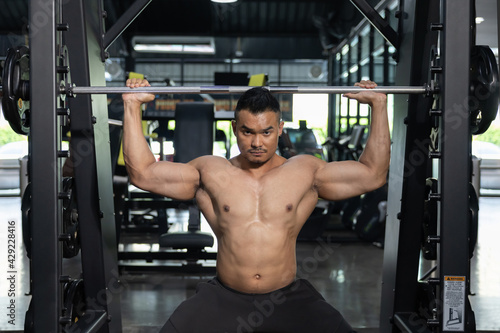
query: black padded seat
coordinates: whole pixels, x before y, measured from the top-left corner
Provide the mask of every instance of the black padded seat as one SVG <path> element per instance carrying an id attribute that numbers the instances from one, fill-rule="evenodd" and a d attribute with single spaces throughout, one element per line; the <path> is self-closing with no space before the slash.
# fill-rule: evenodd
<path id="1" fill-rule="evenodd" d="M 203 232 L 199 230 L 200 222 L 200 213 L 194 202 L 193 205 L 189 207 L 189 222 L 187 231 L 161 234 L 159 241 L 159 245 L 162 247 L 170 247 L 174 249 L 202 249 L 206 247 L 212 247 L 214 243 L 214 239 L 211 233 Z"/>
<path id="2" fill-rule="evenodd" d="M 175 249 L 202 249 L 206 247 L 212 247 L 214 243 L 213 236 L 209 233 L 198 231 L 189 231 L 185 232 L 167 233 L 161 235 L 159 242 L 160 247 L 169 247 Z"/>

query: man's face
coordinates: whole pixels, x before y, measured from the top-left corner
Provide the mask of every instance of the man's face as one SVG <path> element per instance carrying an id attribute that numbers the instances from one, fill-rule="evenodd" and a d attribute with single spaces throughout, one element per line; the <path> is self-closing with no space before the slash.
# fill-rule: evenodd
<path id="1" fill-rule="evenodd" d="M 233 121 L 232 125 L 233 129 L 241 155 L 244 158 L 252 164 L 263 164 L 269 160 L 275 153 L 277 148 L 279 136 L 281 135 L 283 127 L 283 122 L 280 122 L 278 114 L 271 111 L 268 111 L 257 114 L 253 114 L 245 110 L 240 110 L 238 119 Z"/>

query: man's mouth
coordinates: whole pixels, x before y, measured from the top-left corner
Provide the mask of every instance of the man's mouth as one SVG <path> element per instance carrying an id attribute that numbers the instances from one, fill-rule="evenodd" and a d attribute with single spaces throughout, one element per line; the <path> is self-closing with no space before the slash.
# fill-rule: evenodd
<path id="1" fill-rule="evenodd" d="M 249 150 L 249 153 L 253 155 L 257 155 L 259 156 L 265 153 L 265 150 Z"/>

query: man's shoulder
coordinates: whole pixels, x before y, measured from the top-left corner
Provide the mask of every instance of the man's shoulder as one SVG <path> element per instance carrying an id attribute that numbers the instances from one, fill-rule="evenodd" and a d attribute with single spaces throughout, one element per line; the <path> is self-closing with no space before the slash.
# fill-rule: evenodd
<path id="1" fill-rule="evenodd" d="M 287 159 L 285 163 L 294 164 L 300 164 L 305 165 L 303 164 L 312 165 L 321 165 L 327 162 L 323 160 L 312 155 L 304 154 L 300 154 Z"/>
<path id="2" fill-rule="evenodd" d="M 326 164 L 326 162 L 314 156 L 305 154 L 300 154 L 302 155 L 297 155 L 290 158 L 285 161 L 282 166 L 283 168 L 292 172 L 300 172 L 301 175 L 311 174 L 312 175 L 314 174 L 321 168 Z"/>
<path id="3" fill-rule="evenodd" d="M 188 163 L 191 163 L 189 164 L 202 165 L 216 165 L 225 164 L 229 165 L 232 163 L 225 158 L 220 156 L 212 155 L 205 155 L 197 158 Z"/>

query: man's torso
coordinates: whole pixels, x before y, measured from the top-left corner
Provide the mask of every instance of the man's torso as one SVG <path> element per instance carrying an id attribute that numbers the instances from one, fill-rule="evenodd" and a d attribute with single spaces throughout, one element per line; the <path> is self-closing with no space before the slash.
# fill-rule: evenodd
<path id="1" fill-rule="evenodd" d="M 218 276 L 225 284 L 234 289 L 249 293 L 263 293 L 275 290 L 289 284 L 295 277 L 296 269 L 295 244 L 297 235 L 317 203 L 318 196 L 313 183 L 315 171 L 318 165 L 318 160 L 309 156 L 305 156 L 289 160 L 282 160 L 278 166 L 258 176 L 248 171 L 243 170 L 222 158 L 210 156 L 197 161 L 195 165 L 200 173 L 200 187 L 195 195 L 199 206 L 218 239 L 218 255 L 217 264 Z"/>

